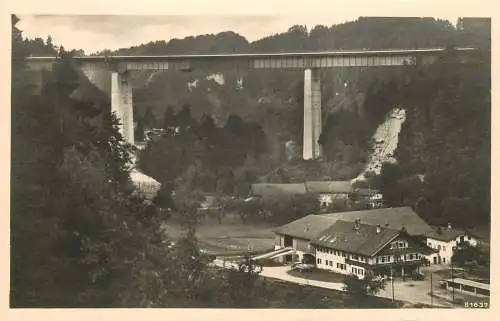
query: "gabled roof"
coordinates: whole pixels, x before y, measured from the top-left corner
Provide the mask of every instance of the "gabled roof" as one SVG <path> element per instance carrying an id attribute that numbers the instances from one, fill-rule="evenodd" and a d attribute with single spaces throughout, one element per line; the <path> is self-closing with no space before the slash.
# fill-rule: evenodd
<path id="1" fill-rule="evenodd" d="M 286 183 L 280 184 L 264 183 L 252 184 L 252 194 L 255 196 L 278 196 L 295 195 L 311 193 L 312 194 L 347 194 L 353 192 L 353 188 L 349 181 L 309 181 L 311 182 L 299 183 Z"/>
<path id="2" fill-rule="evenodd" d="M 389 242 L 401 234 L 403 231 L 387 228 L 380 228 L 380 232 L 377 234 L 377 228 L 378 227 L 366 224 L 359 224 L 359 228 L 355 231 L 353 222 L 337 220 L 334 224 L 324 231 L 311 241 L 312 244 L 343 251 L 358 254 L 365 256 L 370 256 L 375 254 L 385 246 Z"/>
<path id="3" fill-rule="evenodd" d="M 449 229 L 451 228 L 444 227 L 440 228 L 441 232 L 439 232 L 439 227 L 434 227 L 433 230 L 425 234 L 428 238 L 430 238 L 447 242 L 451 241 L 462 235 L 468 235 L 466 234 L 468 233 L 463 230 L 454 228 Z"/>
<path id="4" fill-rule="evenodd" d="M 333 219 L 335 221 L 340 220 L 352 222 L 359 218 L 362 224 L 367 224 L 375 226 L 379 224 L 383 227 L 399 230 L 404 226 L 410 235 L 425 235 L 425 234 L 433 231 L 434 230 L 409 207 L 396 207 L 392 208 L 384 208 L 356 211 L 327 214 L 322 214 L 320 215 Z"/>
<path id="5" fill-rule="evenodd" d="M 351 183 L 348 181 L 311 181 L 305 183 L 307 191 L 311 193 L 320 194 L 324 193 L 327 194 L 344 193 L 342 194 L 352 193 L 353 189 Z"/>
<path id="6" fill-rule="evenodd" d="M 310 240 L 316 237 L 320 233 L 326 229 L 334 223 L 332 219 L 324 216 L 311 214 L 295 221 L 289 223 L 274 230 L 274 232 L 278 234 L 290 236 L 303 239 Z"/>
<path id="7" fill-rule="evenodd" d="M 261 183 L 256 184 L 252 184 L 251 191 L 252 195 L 257 196 L 281 196 L 294 195 L 305 194 L 307 193 L 306 189 L 305 184 L 301 183 L 293 184 L 277 184 Z"/>

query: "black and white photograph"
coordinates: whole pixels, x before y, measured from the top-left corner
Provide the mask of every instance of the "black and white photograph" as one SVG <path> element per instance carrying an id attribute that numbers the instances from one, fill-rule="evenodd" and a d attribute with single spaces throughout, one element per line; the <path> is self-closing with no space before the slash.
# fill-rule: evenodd
<path id="1" fill-rule="evenodd" d="M 140 14 L 31 14 L 11 12 L 10 237 L 10 308 L 167 308 L 256 309 L 490 309 L 491 251 L 491 17 L 468 15 L 385 15 L 343 14 L 310 16 L 267 14 L 256 15 Z"/>

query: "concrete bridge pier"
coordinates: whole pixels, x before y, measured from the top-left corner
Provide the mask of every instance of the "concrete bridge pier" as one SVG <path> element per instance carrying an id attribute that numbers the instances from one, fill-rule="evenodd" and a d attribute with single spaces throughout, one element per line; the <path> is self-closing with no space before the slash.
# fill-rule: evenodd
<path id="1" fill-rule="evenodd" d="M 322 118 L 321 95 L 321 85 L 319 69 L 306 69 L 304 73 L 304 118 L 303 141 L 303 159 L 307 160 L 312 159 L 318 159 L 322 157 L 322 152 L 320 144 L 318 142 L 322 129 Z"/>
<path id="2" fill-rule="evenodd" d="M 133 117 L 132 86 L 130 81 L 128 72 L 111 72 L 111 111 L 115 112 L 120 122 L 119 130 L 125 141 L 130 144 L 134 144 L 134 122 Z"/>

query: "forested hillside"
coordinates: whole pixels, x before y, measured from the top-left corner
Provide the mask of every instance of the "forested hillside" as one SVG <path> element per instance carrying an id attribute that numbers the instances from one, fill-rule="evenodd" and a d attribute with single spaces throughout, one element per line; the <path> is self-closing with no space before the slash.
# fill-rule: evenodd
<path id="1" fill-rule="evenodd" d="M 489 223 L 490 209 L 491 87 L 490 73 L 491 69 L 489 53 L 483 53 L 482 59 L 476 64 L 459 64 L 451 51 L 433 66 L 409 67 L 400 80 L 398 103 L 407 109 L 407 119 L 400 133 L 398 147 L 395 154 L 399 164 L 385 166 L 378 183 L 389 205 L 411 204 L 416 206 L 417 211 L 430 222 L 437 224 L 445 224 L 449 222 L 462 227 L 470 227 Z M 417 175 L 423 175 L 421 179 L 416 179 Z"/>
<path id="2" fill-rule="evenodd" d="M 293 141 L 296 147 L 302 144 L 303 74 L 298 71 L 256 71 L 220 70 L 220 76 L 226 81 L 222 83 L 205 78 L 216 70 L 195 70 L 191 73 L 174 75 L 161 74 L 151 77 L 145 87 L 136 91 L 137 114 L 149 119 L 156 119 L 156 125 L 160 127 L 167 108 L 169 113 L 179 112 L 184 104 L 189 104 L 194 120 L 210 116 L 217 127 L 225 128 L 227 120 L 236 116 L 244 122 L 254 123 L 263 130 L 260 137 L 268 143 L 257 158 L 250 157 L 241 168 L 242 163 L 232 168 L 229 177 L 238 172 L 243 172 L 250 182 L 256 181 L 288 182 L 309 179 L 348 179 L 355 176 L 366 161 L 371 136 L 390 109 L 400 106 L 407 110 L 407 120 L 400 134 L 401 142 L 396 153 L 400 166 L 386 166 L 379 185 L 387 196 L 389 205 L 411 204 L 418 207 L 421 214 L 436 224 L 449 220 L 462 226 L 460 216 L 466 216 L 476 223 L 485 223 L 489 212 L 489 127 L 490 114 L 489 95 L 489 66 L 490 30 L 487 25 L 474 25 L 463 19 L 456 27 L 442 20 L 413 18 L 361 18 L 356 21 L 328 27 L 318 26 L 309 31 L 302 26 L 293 26 L 286 33 L 278 34 L 250 43 L 230 32 L 148 44 L 128 49 L 119 49 L 118 54 L 157 54 L 180 53 L 291 51 L 308 50 L 361 49 L 472 46 L 480 47 L 485 54 L 482 64 L 465 66 L 454 62 L 451 50 L 446 59 L 428 67 L 347 69 L 323 70 L 321 75 L 323 108 L 325 113 L 323 133 L 320 138 L 327 162 L 322 164 L 285 159 L 287 142 Z M 414 188 L 416 174 L 427 178 L 420 188 Z M 225 152 L 219 148 L 219 159 L 235 157 L 230 149 Z M 242 148 L 241 155 L 251 152 L 234 141 L 229 144 L 234 150 Z M 243 78 L 243 88 L 236 88 L 237 78 Z M 208 185 L 217 186 L 216 180 L 223 178 L 216 178 Z M 218 172 L 209 170 L 210 174 L 219 177 Z M 155 153 L 152 146 L 148 153 Z M 218 190 L 213 186 L 209 191 Z M 186 84 L 195 82 L 195 86 Z"/>

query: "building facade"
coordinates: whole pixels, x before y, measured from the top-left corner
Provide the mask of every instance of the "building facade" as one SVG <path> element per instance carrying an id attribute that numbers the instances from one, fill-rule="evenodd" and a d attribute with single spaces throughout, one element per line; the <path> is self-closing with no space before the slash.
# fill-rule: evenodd
<path id="1" fill-rule="evenodd" d="M 314 263 L 319 268 L 330 270 L 341 273 L 348 270 L 352 272 L 354 267 L 359 274 L 364 273 L 364 267 L 357 263 L 373 265 L 380 265 L 381 268 L 389 264 L 404 261 L 407 265 L 434 251 L 425 245 L 425 233 L 432 231 L 431 227 L 409 208 L 405 207 L 398 208 L 387 208 L 317 215 L 313 214 L 304 217 L 275 229 L 275 250 L 290 247 L 294 250 L 295 256 L 287 254 L 276 259 L 280 262 L 287 265 L 296 262 Z M 401 259 L 394 253 L 385 255 L 379 258 L 362 255 L 351 250 L 333 249 L 327 246 L 316 245 L 311 242 L 337 222 L 342 221 L 350 227 L 356 222 L 366 225 L 394 231 L 399 231 L 404 228 L 413 242 L 424 246 L 421 252 L 410 252 L 418 246 L 407 248 Z M 345 259 L 357 262 L 347 266 Z"/>
<path id="2" fill-rule="evenodd" d="M 446 227 L 438 227 L 426 235 L 426 240 L 427 246 L 435 250 L 435 252 L 426 256 L 426 257 L 430 264 L 451 264 L 451 260 L 455 250 L 467 243 L 468 244 L 475 247 L 478 243 L 478 239 L 464 230 L 452 228 L 450 224 Z"/>
<path id="3" fill-rule="evenodd" d="M 310 242 L 315 249 L 316 267 L 342 274 L 353 274 L 363 278 L 368 275 L 399 275 L 403 276 L 412 274 L 418 271 L 423 262 L 424 256 L 424 247 L 404 230 L 397 230 L 368 225 L 357 222 L 338 221 Z"/>

